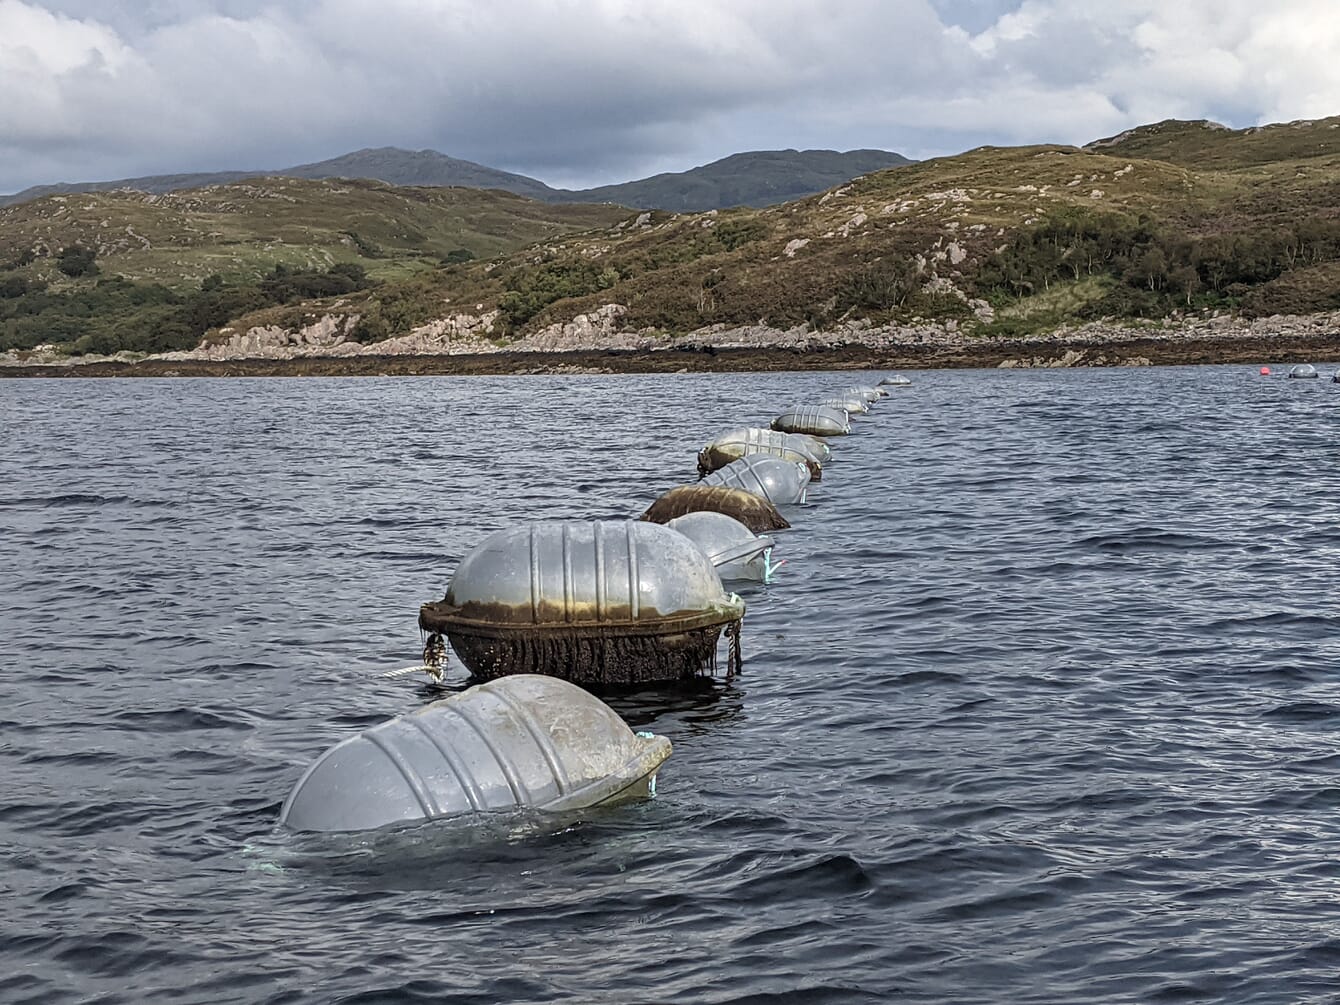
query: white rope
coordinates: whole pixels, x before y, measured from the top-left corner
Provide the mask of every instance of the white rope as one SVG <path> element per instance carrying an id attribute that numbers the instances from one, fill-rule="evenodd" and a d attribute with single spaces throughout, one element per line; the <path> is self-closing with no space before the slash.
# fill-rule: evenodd
<path id="1" fill-rule="evenodd" d="M 442 671 L 440 667 L 432 667 L 425 665 L 416 665 L 383 672 L 378 675 L 382 678 L 393 679 L 424 673 L 438 681 L 442 680 Z"/>

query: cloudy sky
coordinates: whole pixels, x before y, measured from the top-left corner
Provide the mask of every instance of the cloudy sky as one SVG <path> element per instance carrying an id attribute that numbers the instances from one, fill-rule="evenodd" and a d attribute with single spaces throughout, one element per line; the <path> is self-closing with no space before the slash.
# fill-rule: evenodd
<path id="1" fill-rule="evenodd" d="M 373 146 L 428 148 L 574 188 L 689 168 L 741 150 L 795 147 L 891 149 L 919 159 L 988 143 L 1082 142 L 1162 118 L 1208 118 L 1236 126 L 1340 114 L 1340 0 L 459 0 L 0 0 L 0 194 L 35 184 L 205 170 L 283 167 Z"/>

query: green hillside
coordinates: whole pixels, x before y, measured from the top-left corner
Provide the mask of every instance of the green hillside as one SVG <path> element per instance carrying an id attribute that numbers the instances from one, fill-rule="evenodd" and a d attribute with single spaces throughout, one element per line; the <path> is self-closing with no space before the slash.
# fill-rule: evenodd
<path id="1" fill-rule="evenodd" d="M 189 348 L 204 333 L 196 322 L 171 324 L 172 336 L 135 334 L 200 294 L 203 284 L 218 298 L 220 288 L 233 292 L 225 300 L 240 312 L 317 295 L 339 295 L 433 271 L 448 262 L 490 257 L 545 239 L 614 222 L 629 212 L 615 207 L 577 205 L 551 206 L 500 191 L 457 188 L 398 188 L 382 183 L 266 178 L 163 195 L 129 192 L 71 194 L 0 208 L 0 349 L 27 348 L 40 342 L 63 342 L 116 329 L 118 338 L 95 340 L 101 348 Z M 333 269 L 341 279 L 293 279 L 327 274 Z M 226 303 L 204 313 L 215 322 Z"/>
<path id="2" fill-rule="evenodd" d="M 594 206 L 550 206 L 500 191 L 459 188 L 399 188 L 379 182 L 267 178 L 159 195 L 130 191 L 59 196 L 0 209 L 0 265 L 30 250 L 39 257 L 31 272 L 50 281 L 57 278 L 50 256 L 65 246 L 77 244 L 95 249 L 103 271 L 180 288 L 197 284 L 208 275 L 219 274 L 226 279 L 253 276 L 277 263 L 298 267 L 325 267 L 338 262 L 358 262 L 379 279 L 431 268 L 452 252 L 467 251 L 474 257 L 488 257 L 566 232 L 610 223 L 628 215 L 626 210 Z"/>
<path id="3" fill-rule="evenodd" d="M 7 277 L 39 273 L 57 283 L 61 242 L 95 242 L 103 272 L 187 287 L 214 273 L 228 278 L 282 260 L 291 273 L 265 276 L 267 295 L 248 310 L 246 297 L 234 297 L 199 313 L 190 328 L 274 324 L 295 328 L 319 314 L 359 315 L 358 338 L 372 342 L 446 315 L 456 303 L 472 314 L 497 310 L 494 338 L 516 338 L 611 303 L 626 307 L 621 326 L 676 336 L 711 326 L 797 326 L 859 334 L 859 325 L 941 324 L 971 335 L 1026 335 L 1093 318 L 1157 319 L 1184 312 L 1307 313 L 1340 308 L 1340 152 L 1329 152 L 1336 120 L 1235 132 L 1193 123 L 1161 123 L 1083 148 L 1052 146 L 991 148 L 875 172 L 827 192 L 767 208 L 630 216 L 612 209 L 553 207 L 452 190 L 400 190 L 368 184 L 277 181 L 181 196 L 205 203 L 181 218 L 162 218 L 160 232 L 139 216 L 111 217 L 102 201 L 80 209 L 47 200 L 39 218 L 0 216 L 0 255 L 35 246 L 39 226 L 48 228 L 42 258 L 0 275 L 0 312 Z M 213 199 L 244 206 L 250 237 L 234 235 Z M 489 260 L 440 262 L 455 247 L 473 249 Z M 144 197 L 120 196 L 127 211 L 158 206 Z M 90 347 L 73 324 L 55 340 Z M 125 326 L 106 345 L 134 346 Z M 459 200 L 452 216 L 438 200 Z"/>
<path id="4" fill-rule="evenodd" d="M 1340 116 L 1325 119 L 1276 124 L 1237 130 L 1203 120 L 1192 121 L 1170 120 L 1135 128 L 1119 135 L 1087 144 L 1086 149 L 1114 156 L 1162 160 L 1204 170 L 1238 170 L 1254 166 L 1267 166 L 1340 154 Z"/>
<path id="5" fill-rule="evenodd" d="M 952 320 L 965 332 L 1025 335 L 1070 321 L 1102 318 L 1159 318 L 1178 311 L 1239 310 L 1251 314 L 1318 311 L 1340 306 L 1340 154 L 1328 154 L 1319 146 L 1330 133 L 1329 123 L 1317 123 L 1312 136 L 1291 126 L 1291 148 L 1315 151 L 1307 161 L 1261 162 L 1259 133 L 1237 134 L 1243 155 L 1235 162 L 1232 135 L 1214 155 L 1223 168 L 1196 171 L 1173 161 L 1197 152 L 1165 141 L 1163 159 L 1135 159 L 1109 150 L 1050 146 L 984 149 L 873 173 L 827 193 L 768 208 L 703 214 L 654 213 L 643 227 L 575 236 L 482 268 L 467 265 L 421 277 L 412 298 L 466 300 L 499 308 L 501 333 L 516 337 L 611 302 L 629 308 L 621 323 L 628 329 L 654 328 L 674 336 L 711 325 L 835 328 L 858 320 L 878 324 Z M 392 290 L 369 293 L 372 302 Z"/>

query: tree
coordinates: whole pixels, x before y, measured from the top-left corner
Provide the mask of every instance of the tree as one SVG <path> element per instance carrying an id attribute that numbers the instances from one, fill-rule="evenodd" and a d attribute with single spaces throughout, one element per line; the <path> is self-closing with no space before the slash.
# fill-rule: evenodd
<path id="1" fill-rule="evenodd" d="M 96 275 L 99 270 L 95 263 L 96 253 L 95 249 L 87 248 L 77 244 L 63 247 L 58 255 L 57 266 L 62 273 L 73 278 L 84 276 Z"/>
<path id="2" fill-rule="evenodd" d="M 1203 284 L 1197 271 L 1191 264 L 1184 264 L 1173 269 L 1169 277 L 1169 281 L 1171 286 L 1184 294 L 1186 305 L 1190 308 L 1194 296 L 1202 290 Z"/>

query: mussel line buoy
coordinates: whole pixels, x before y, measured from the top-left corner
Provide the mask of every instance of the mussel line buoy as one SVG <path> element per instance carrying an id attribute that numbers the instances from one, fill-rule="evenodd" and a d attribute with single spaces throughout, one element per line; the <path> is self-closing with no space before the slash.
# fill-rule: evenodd
<path id="1" fill-rule="evenodd" d="M 627 685 L 680 680 L 713 670 L 721 630 L 740 623 L 746 606 L 738 597 L 726 594 L 711 561 L 689 537 L 664 525 L 643 521 L 539 522 L 494 532 L 464 556 L 443 600 L 422 606 L 418 622 L 425 632 L 444 635 L 473 677 L 481 681 L 519 673 L 544 673 L 587 685 Z"/>
<path id="2" fill-rule="evenodd" d="M 770 581 L 774 541 L 760 532 L 791 526 L 776 508 L 801 502 L 832 452 L 824 437 L 850 432 L 847 415 L 888 394 L 876 388 L 851 387 L 836 399 L 842 407 L 796 406 L 773 421 L 773 430 L 746 428 L 742 435 L 718 437 L 698 457 L 704 483 L 674 488 L 655 501 L 639 520 L 533 523 L 492 533 L 461 559 L 443 601 L 422 605 L 419 625 L 427 635 L 422 666 L 388 673 L 393 677 L 423 669 L 441 679 L 448 642 L 479 685 L 335 744 L 307 769 L 284 803 L 279 822 L 298 831 L 360 831 L 393 824 L 511 808 L 553 811 L 581 808 L 653 793 L 657 770 L 672 751 L 667 738 L 632 732 L 612 708 L 576 684 L 625 684 L 686 678 L 714 668 L 720 635 L 730 640 L 728 673 L 739 670 L 743 601 L 722 586 L 725 577 Z"/>
<path id="3" fill-rule="evenodd" d="M 371 728 L 328 749 L 304 772 L 281 807 L 280 823 L 300 832 L 360 832 L 390 825 L 508 809 L 568 811 L 649 795 L 654 789 L 656 772 L 672 751 L 667 738 L 633 732 L 611 707 L 585 690 L 553 676 L 514 675 L 467 690 Z"/>

